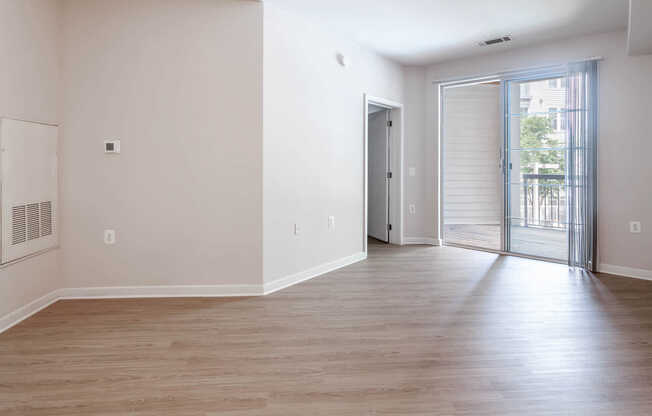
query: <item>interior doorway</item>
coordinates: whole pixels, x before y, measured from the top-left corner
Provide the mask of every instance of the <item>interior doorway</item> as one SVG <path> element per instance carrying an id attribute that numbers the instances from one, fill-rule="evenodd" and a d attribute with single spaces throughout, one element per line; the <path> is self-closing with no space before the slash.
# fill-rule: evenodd
<path id="1" fill-rule="evenodd" d="M 390 133 L 392 126 L 392 121 L 390 115 L 390 109 L 369 103 L 368 116 L 368 222 L 368 236 L 384 243 L 389 243 L 390 227 L 390 190 L 392 174 L 390 168 Z"/>
<path id="2" fill-rule="evenodd" d="M 364 100 L 364 173 L 365 177 L 364 186 L 364 211 L 363 242 L 365 253 L 367 250 L 369 239 L 380 244 L 403 244 L 403 105 L 387 99 L 365 95 Z"/>

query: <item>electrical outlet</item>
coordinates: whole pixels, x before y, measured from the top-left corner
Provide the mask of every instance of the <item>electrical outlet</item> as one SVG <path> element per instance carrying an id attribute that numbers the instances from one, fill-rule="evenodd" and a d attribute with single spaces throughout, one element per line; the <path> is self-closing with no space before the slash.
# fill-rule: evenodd
<path id="1" fill-rule="evenodd" d="M 335 225 L 335 217 L 333 216 L 329 216 L 328 219 L 328 229 L 330 230 L 334 229 Z"/>
<path id="2" fill-rule="evenodd" d="M 411 214 L 415 214 L 416 212 L 416 208 L 415 204 L 409 204 L 409 213 Z"/>
<path id="3" fill-rule="evenodd" d="M 641 222 L 639 221 L 631 221 L 629 224 L 630 233 L 641 233 L 642 231 L 641 226 Z"/>
<path id="4" fill-rule="evenodd" d="M 108 245 L 114 245 L 116 241 L 116 237 L 115 230 L 110 229 L 106 229 L 105 231 L 104 229 L 104 243 Z"/>
<path id="5" fill-rule="evenodd" d="M 300 235 L 301 229 L 299 225 L 298 224 L 294 224 L 294 235 L 296 236 Z"/>
<path id="6" fill-rule="evenodd" d="M 105 140 L 104 143 L 104 152 L 108 154 L 120 154 L 120 140 Z"/>

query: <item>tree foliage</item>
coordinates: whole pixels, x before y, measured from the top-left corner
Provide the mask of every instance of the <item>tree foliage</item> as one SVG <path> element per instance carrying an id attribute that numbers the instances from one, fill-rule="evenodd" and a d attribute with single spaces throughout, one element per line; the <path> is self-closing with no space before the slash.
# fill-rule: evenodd
<path id="1" fill-rule="evenodd" d="M 564 145 L 551 135 L 554 133 L 550 117 L 530 116 L 532 117 L 524 117 L 521 121 L 520 148 L 525 149 L 531 149 L 554 148 L 563 146 Z M 521 151 L 521 173 L 535 173 L 534 167 L 537 165 L 557 165 L 557 167 L 540 167 L 537 173 L 544 174 L 563 174 L 565 166 L 564 163 L 564 151 L 558 150 L 535 150 L 533 151 Z"/>

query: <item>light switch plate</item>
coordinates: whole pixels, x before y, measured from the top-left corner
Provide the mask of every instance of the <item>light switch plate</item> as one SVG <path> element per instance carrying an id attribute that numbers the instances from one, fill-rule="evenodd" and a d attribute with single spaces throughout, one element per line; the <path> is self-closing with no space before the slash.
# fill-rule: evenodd
<path id="1" fill-rule="evenodd" d="M 416 176 L 416 168 L 414 167 L 409 167 L 408 172 L 409 172 L 409 176 L 413 177 Z"/>
<path id="2" fill-rule="evenodd" d="M 333 216 L 329 216 L 328 219 L 328 229 L 334 229 L 335 225 L 335 217 Z"/>
<path id="3" fill-rule="evenodd" d="M 629 223 L 630 233 L 641 233 L 642 231 L 641 226 L 641 222 L 639 221 L 632 221 Z"/>

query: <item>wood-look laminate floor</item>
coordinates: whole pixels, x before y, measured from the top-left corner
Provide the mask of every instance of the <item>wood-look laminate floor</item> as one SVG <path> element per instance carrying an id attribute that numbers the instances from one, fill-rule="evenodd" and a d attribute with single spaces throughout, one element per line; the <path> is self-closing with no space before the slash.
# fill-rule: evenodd
<path id="1" fill-rule="evenodd" d="M 650 415 L 652 406 L 652 282 L 603 275 L 596 277 L 572 273 L 564 266 L 455 248 L 372 246 L 365 261 L 265 297 L 228 299 L 148 299 L 60 301 L 0 335 L 0 415 L 486 415 Z"/>

